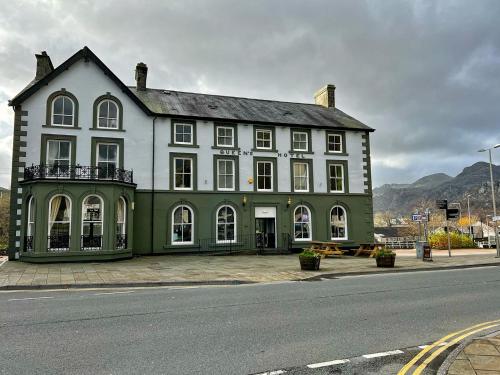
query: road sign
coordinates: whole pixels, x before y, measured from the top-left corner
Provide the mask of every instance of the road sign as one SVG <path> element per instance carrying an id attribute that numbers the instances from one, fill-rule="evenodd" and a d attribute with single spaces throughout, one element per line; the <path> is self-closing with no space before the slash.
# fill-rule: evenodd
<path id="1" fill-rule="evenodd" d="M 447 220 L 450 219 L 458 219 L 459 217 L 459 209 L 457 208 L 450 208 L 446 210 L 446 216 Z"/>
<path id="2" fill-rule="evenodd" d="M 492 219 L 492 221 L 497 222 L 495 221 L 500 221 L 500 216 L 493 216 Z"/>
<path id="3" fill-rule="evenodd" d="M 421 221 L 422 219 L 422 215 L 420 214 L 412 214 L 411 219 L 413 221 Z"/>
<path id="4" fill-rule="evenodd" d="M 446 200 L 436 200 L 436 205 L 438 209 L 447 209 L 448 207 L 448 201 Z"/>

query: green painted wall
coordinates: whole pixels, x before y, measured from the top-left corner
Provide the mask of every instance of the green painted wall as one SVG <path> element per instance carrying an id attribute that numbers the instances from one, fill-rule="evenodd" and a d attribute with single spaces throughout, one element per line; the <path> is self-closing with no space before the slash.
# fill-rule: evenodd
<path id="1" fill-rule="evenodd" d="M 197 250 L 195 246 L 171 245 L 171 221 L 172 211 L 178 204 L 187 204 L 192 208 L 195 216 L 194 225 L 194 233 L 195 245 L 198 239 L 214 238 L 216 234 L 216 211 L 221 205 L 230 204 L 237 210 L 237 228 L 239 234 L 250 234 L 255 233 L 255 207 L 264 206 L 275 206 L 277 210 L 277 226 L 278 246 L 284 246 L 280 241 L 279 233 L 293 233 L 293 212 L 296 205 L 305 204 L 311 209 L 313 240 L 330 241 L 330 228 L 329 219 L 330 209 L 335 205 L 341 205 L 346 208 L 348 220 L 348 239 L 344 244 L 354 246 L 360 243 L 373 242 L 373 228 L 372 199 L 371 195 L 359 194 L 317 194 L 258 193 L 250 192 L 246 193 L 184 192 L 156 192 L 154 202 L 154 228 L 151 227 L 151 203 L 152 193 L 148 191 L 136 191 L 135 195 L 134 228 L 134 253 L 141 254 L 162 253 Z M 293 243 L 297 247 L 302 247 L 304 243 Z M 244 195 L 248 201 L 243 205 Z M 288 200 L 290 196 L 291 204 L 288 208 Z M 153 234 L 153 247 L 150 243 Z"/>

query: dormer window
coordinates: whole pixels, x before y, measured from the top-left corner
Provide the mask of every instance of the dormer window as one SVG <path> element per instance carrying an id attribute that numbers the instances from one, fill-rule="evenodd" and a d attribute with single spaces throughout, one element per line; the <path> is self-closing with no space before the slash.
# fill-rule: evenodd
<path id="1" fill-rule="evenodd" d="M 72 99 L 67 96 L 63 95 L 58 95 L 52 102 L 52 126 L 74 126 L 74 103 Z"/>
<path id="2" fill-rule="evenodd" d="M 98 107 L 98 112 L 97 127 L 103 129 L 118 129 L 119 110 L 117 105 L 114 101 L 110 100 L 103 100 Z"/>

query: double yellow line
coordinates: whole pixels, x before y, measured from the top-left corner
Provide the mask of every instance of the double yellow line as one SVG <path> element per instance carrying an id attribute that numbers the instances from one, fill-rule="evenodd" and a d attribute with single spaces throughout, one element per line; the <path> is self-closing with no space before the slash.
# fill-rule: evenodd
<path id="1" fill-rule="evenodd" d="M 486 322 L 472 326 L 467 328 L 450 334 L 442 338 L 430 345 L 426 347 L 421 351 L 400 370 L 397 375 L 406 375 L 411 368 L 421 359 L 427 354 L 430 353 L 430 354 L 412 373 L 412 375 L 420 375 L 427 365 L 448 348 L 469 336 L 484 330 L 500 325 L 500 319 L 492 321 Z M 439 346 L 439 348 L 431 353 L 430 352 Z M 448 342 L 451 338 L 452 340 Z M 446 342 L 443 346 L 442 344 Z"/>

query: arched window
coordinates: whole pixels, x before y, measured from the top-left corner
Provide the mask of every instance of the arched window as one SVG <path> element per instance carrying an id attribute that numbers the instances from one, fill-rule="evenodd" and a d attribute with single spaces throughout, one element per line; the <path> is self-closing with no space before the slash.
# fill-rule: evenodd
<path id="1" fill-rule="evenodd" d="M 118 127 L 119 110 L 117 104 L 113 101 L 108 99 L 104 99 L 106 100 L 101 101 L 98 106 L 97 123 L 97 128 L 117 129 Z"/>
<path id="2" fill-rule="evenodd" d="M 296 208 L 294 212 L 294 241 L 308 241 L 312 239 L 311 228 L 311 217 L 310 210 L 305 206 L 301 205 Z"/>
<path id="3" fill-rule="evenodd" d="M 48 234 L 48 247 L 49 251 L 64 251 L 69 250 L 70 244 L 71 222 L 71 202 L 70 198 L 64 195 L 55 195 L 49 202 Z"/>
<path id="4" fill-rule="evenodd" d="M 63 95 L 58 95 L 52 102 L 52 126 L 74 126 L 74 104 L 72 99 L 67 96 Z"/>
<path id="5" fill-rule="evenodd" d="M 221 207 L 217 210 L 217 243 L 234 242 L 236 241 L 236 215 L 235 210 L 231 207 L 226 205 Z"/>
<path id="6" fill-rule="evenodd" d="M 117 210 L 116 233 L 116 249 L 122 249 L 127 248 L 126 217 L 127 213 L 126 211 L 127 207 L 125 199 L 123 197 L 119 197 L 117 204 Z"/>
<path id="7" fill-rule="evenodd" d="M 334 240 L 343 239 L 347 239 L 347 219 L 346 212 L 344 208 L 340 206 L 334 206 L 331 211 L 330 215 L 331 235 L 331 239 Z"/>
<path id="8" fill-rule="evenodd" d="M 100 250 L 102 247 L 103 221 L 103 201 L 99 196 L 93 195 L 89 195 L 83 200 L 82 207 L 82 225 L 81 246 L 82 250 Z"/>
<path id="9" fill-rule="evenodd" d="M 193 230 L 194 226 L 193 219 L 193 213 L 190 207 L 184 205 L 180 205 L 175 208 L 172 213 L 172 244 L 176 245 L 189 244 L 193 244 Z"/>
<path id="10" fill-rule="evenodd" d="M 29 251 L 33 251 L 33 246 L 34 240 L 33 242 L 35 231 L 35 214 L 34 197 L 30 196 L 28 203 L 27 225 L 26 232 L 25 246 L 25 250 Z"/>

